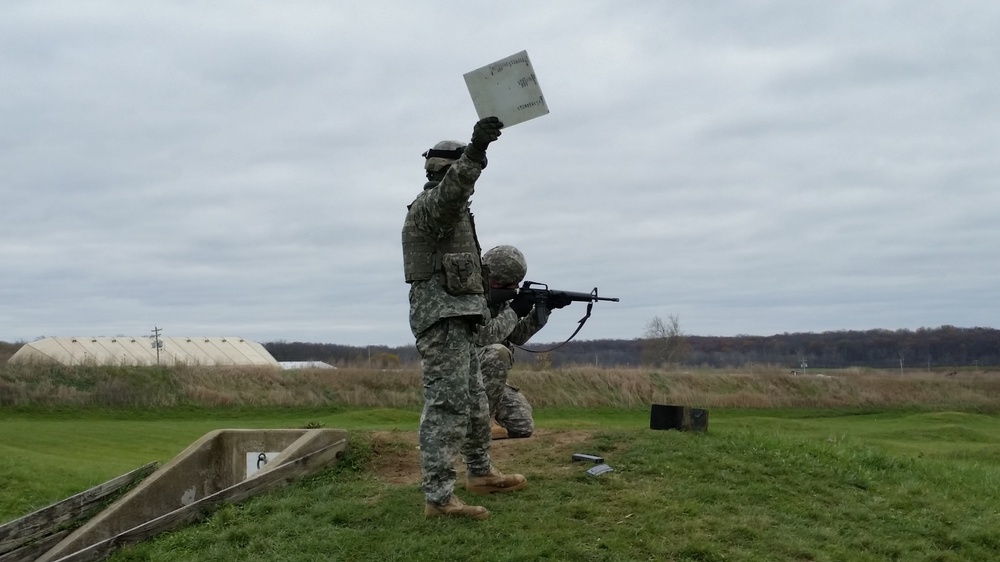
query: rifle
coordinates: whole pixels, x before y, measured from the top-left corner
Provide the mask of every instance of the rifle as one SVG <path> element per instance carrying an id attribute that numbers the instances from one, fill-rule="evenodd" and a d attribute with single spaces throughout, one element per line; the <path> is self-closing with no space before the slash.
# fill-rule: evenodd
<path id="1" fill-rule="evenodd" d="M 598 301 L 620 302 L 618 297 L 600 297 L 596 286 L 590 293 L 550 289 L 547 284 L 530 281 L 524 281 L 519 289 L 491 289 L 491 298 L 496 302 L 513 299 L 517 295 L 524 295 L 528 296 L 539 313 L 540 327 L 544 325 L 548 316 L 548 312 L 553 308 L 561 308 L 573 302 L 587 302 L 586 314 L 578 322 L 578 326 L 568 339 L 551 349 L 541 351 L 530 350 L 520 347 L 526 351 L 535 353 L 551 351 L 569 342 L 580 330 L 591 315 L 593 304 Z"/>

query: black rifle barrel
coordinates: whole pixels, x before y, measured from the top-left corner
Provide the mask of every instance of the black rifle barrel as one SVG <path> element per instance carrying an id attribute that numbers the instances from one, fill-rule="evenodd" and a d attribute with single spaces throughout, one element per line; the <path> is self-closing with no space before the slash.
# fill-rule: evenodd
<path id="1" fill-rule="evenodd" d="M 569 298 L 571 301 L 582 302 L 602 301 L 619 302 L 619 298 L 615 297 L 602 297 L 598 296 L 598 290 L 596 287 L 589 293 L 553 289 L 549 289 L 546 284 L 529 281 L 525 281 L 521 287 L 521 292 L 532 293 L 545 297 L 557 295 L 562 295 Z"/>
<path id="2" fill-rule="evenodd" d="M 602 297 L 598 296 L 596 287 L 593 292 L 589 293 L 569 291 L 555 289 L 551 289 L 544 291 L 549 295 L 564 295 L 573 301 L 585 302 L 590 301 L 604 301 L 619 302 L 619 298 L 615 297 Z"/>

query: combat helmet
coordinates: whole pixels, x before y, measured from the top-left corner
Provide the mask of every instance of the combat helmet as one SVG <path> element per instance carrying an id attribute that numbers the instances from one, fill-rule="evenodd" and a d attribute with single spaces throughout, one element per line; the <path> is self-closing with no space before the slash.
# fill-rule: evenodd
<path id="1" fill-rule="evenodd" d="M 450 165 L 460 157 L 464 151 L 466 144 L 458 141 L 448 140 L 437 142 L 431 149 L 424 152 L 425 162 L 425 170 L 429 172 L 436 172 Z"/>
<path id="2" fill-rule="evenodd" d="M 483 256 L 483 264 L 488 267 L 490 280 L 503 285 L 507 285 L 520 283 L 526 275 L 527 267 L 525 257 L 516 247 L 509 245 L 501 245 L 488 250 Z"/>

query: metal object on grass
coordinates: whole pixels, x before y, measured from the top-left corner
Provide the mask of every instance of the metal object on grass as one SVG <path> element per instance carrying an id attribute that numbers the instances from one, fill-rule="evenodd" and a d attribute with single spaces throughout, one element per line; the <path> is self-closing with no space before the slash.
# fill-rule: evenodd
<path id="1" fill-rule="evenodd" d="M 588 475 L 596 477 L 609 472 L 612 472 L 613 470 L 609 465 L 605 464 L 599 464 L 586 471 Z"/>

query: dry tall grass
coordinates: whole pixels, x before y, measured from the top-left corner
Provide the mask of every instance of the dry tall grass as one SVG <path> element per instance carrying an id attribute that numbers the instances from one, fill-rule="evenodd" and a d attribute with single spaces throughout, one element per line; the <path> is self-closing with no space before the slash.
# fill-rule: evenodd
<path id="1" fill-rule="evenodd" d="M 945 373 L 882 371 L 855 369 L 832 371 L 824 375 L 794 375 L 781 368 L 757 368 L 742 370 L 701 370 L 607 369 L 583 366 L 539 371 L 514 369 L 510 382 L 522 390 L 535 407 L 639 407 L 653 403 L 670 403 L 704 407 L 761 408 L 793 407 L 798 408 L 850 407 L 874 408 L 920 406 L 1000 411 L 1000 373 L 980 371 Z M 418 369 L 383 371 L 359 368 L 289 370 L 246 367 L 116 367 L 0 364 L 0 406 L 159 408 L 181 406 L 226 407 L 365 407 L 418 408 L 422 402 L 421 380 Z"/>
<path id="2" fill-rule="evenodd" d="M 560 407 L 640 406 L 652 403 L 668 403 L 707 407 L 742 408 L 904 407 L 909 406 L 936 407 L 957 407 L 968 409 L 1000 410 L 1000 373 L 977 372 L 951 376 L 922 372 L 905 373 L 855 369 L 841 370 L 822 375 L 792 375 L 784 369 L 661 371 L 645 369 L 618 369 L 576 368 L 543 372 L 517 372 L 511 375 L 511 383 L 521 388 L 534 405 Z"/>

